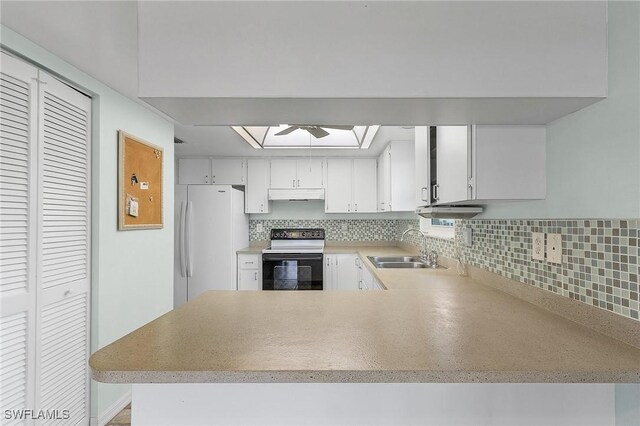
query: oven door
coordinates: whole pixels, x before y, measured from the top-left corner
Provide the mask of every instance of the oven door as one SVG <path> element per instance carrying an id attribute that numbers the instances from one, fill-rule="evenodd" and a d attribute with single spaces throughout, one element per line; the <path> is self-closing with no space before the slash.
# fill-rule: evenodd
<path id="1" fill-rule="evenodd" d="M 263 253 L 263 290 L 323 290 L 323 253 L 306 253 L 302 254 L 282 253 Z"/>

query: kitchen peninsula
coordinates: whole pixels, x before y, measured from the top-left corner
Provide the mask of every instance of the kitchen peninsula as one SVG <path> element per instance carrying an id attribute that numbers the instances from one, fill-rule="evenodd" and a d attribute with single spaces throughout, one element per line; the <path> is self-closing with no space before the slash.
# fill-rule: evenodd
<path id="1" fill-rule="evenodd" d="M 468 405 L 447 420 L 496 417 L 505 420 L 520 410 L 533 410 L 522 396 L 532 392 L 549 402 L 542 423 L 576 418 L 571 410 L 580 408 L 586 417 L 598 423 L 607 422 L 613 383 L 640 383 L 640 349 L 580 325 L 467 277 L 458 276 L 453 268 L 442 270 L 378 270 L 365 259 L 368 254 L 387 255 L 407 253 L 396 247 L 337 248 L 337 252 L 355 250 L 388 291 L 366 292 L 333 291 L 311 292 L 209 292 L 157 319 L 95 353 L 90 360 L 93 376 L 98 381 L 112 383 L 133 383 L 134 424 L 168 424 L 187 420 L 191 424 L 232 423 L 264 423 L 299 424 L 305 417 L 301 411 L 309 410 L 320 423 L 376 423 L 391 419 L 397 424 L 410 423 L 418 418 L 442 419 L 454 400 Z M 379 399 L 399 394 L 408 405 L 402 410 L 383 408 Z M 499 407 L 508 395 L 518 395 L 509 408 Z M 482 407 L 485 395 L 491 395 L 492 407 Z M 524 385 L 533 383 L 546 383 L 554 385 Z"/>

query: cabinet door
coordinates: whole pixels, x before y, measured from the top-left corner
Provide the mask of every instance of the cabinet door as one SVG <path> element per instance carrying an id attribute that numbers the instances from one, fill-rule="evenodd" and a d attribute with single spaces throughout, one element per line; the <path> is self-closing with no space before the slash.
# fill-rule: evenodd
<path id="1" fill-rule="evenodd" d="M 390 190 L 389 201 L 392 211 L 415 211 L 414 195 L 415 166 L 415 144 L 411 141 L 394 141 L 390 143 L 389 163 L 390 165 Z"/>
<path id="2" fill-rule="evenodd" d="M 262 159 L 249 159 L 247 162 L 247 184 L 245 190 L 245 213 L 269 213 L 268 191 L 269 173 L 269 164 L 268 160 Z"/>
<path id="3" fill-rule="evenodd" d="M 377 212 L 377 189 L 374 183 L 377 182 L 376 173 L 377 168 L 375 159 L 354 159 L 352 169 L 352 207 L 351 211 L 358 212 Z"/>
<path id="4" fill-rule="evenodd" d="M 351 186 L 351 166 L 352 160 L 348 159 L 329 159 L 327 162 L 327 186 L 325 200 L 325 211 L 328 213 L 344 213 L 352 211 L 351 206 Z"/>
<path id="5" fill-rule="evenodd" d="M 207 184 L 211 183 L 211 160 L 207 158 L 197 158 L 189 159 L 183 158 L 178 160 L 178 184 Z"/>
<path id="6" fill-rule="evenodd" d="M 470 199 L 469 182 L 469 176 L 470 126 L 437 126 L 437 177 L 436 194 L 437 204 L 446 204 L 450 203 L 463 202 Z"/>
<path id="7" fill-rule="evenodd" d="M 323 159 L 314 158 L 297 159 L 297 177 L 296 186 L 299 188 L 323 188 Z"/>
<path id="8" fill-rule="evenodd" d="M 335 280 L 335 261 L 336 255 L 332 255 L 324 254 L 323 277 L 323 290 L 329 291 L 331 290 L 335 290 L 334 286 Z"/>
<path id="9" fill-rule="evenodd" d="M 378 211 L 389 211 L 391 207 L 390 204 L 390 189 L 391 185 L 390 166 L 390 148 L 389 146 L 383 150 L 377 161 L 377 199 Z"/>
<path id="10" fill-rule="evenodd" d="M 369 269 L 363 266 L 362 271 L 362 277 L 361 290 L 369 290 L 373 289 L 374 283 L 374 278 L 372 274 L 369 270 Z"/>
<path id="11" fill-rule="evenodd" d="M 211 183 L 216 184 L 241 185 L 245 185 L 245 170 L 244 161 L 241 159 L 226 159 L 214 158 L 212 160 Z"/>
<path id="12" fill-rule="evenodd" d="M 270 188 L 279 189 L 286 189 L 295 188 L 297 184 L 297 161 L 294 159 L 272 159 L 270 166 L 271 173 L 270 174 Z"/>
<path id="13" fill-rule="evenodd" d="M 426 206 L 430 205 L 431 178 L 430 171 L 430 128 L 427 126 L 415 126 L 415 203 L 416 207 Z"/>
<path id="14" fill-rule="evenodd" d="M 335 255 L 335 280 L 333 288 L 337 290 L 358 290 L 358 268 L 356 263 L 357 255 L 353 254 L 341 254 L 339 255 Z"/>
<path id="15" fill-rule="evenodd" d="M 260 271 L 256 269 L 253 270 L 249 269 L 240 269 L 238 272 L 238 290 L 243 291 L 255 291 L 262 290 L 262 282 L 260 275 Z"/>

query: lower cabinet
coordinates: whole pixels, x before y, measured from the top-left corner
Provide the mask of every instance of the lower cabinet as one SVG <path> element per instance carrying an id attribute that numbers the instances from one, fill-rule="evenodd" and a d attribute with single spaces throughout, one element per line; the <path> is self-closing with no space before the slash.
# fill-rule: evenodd
<path id="1" fill-rule="evenodd" d="M 358 289 L 363 290 L 382 290 L 384 289 L 380 283 L 370 270 L 364 265 L 362 260 L 358 257 L 357 261 L 358 275 Z"/>
<path id="2" fill-rule="evenodd" d="M 384 289 L 380 283 L 373 274 L 363 263 L 362 259 L 356 254 L 325 254 L 324 275 L 324 290 L 382 290 Z"/>
<path id="3" fill-rule="evenodd" d="M 251 291 L 262 290 L 262 258 L 261 254 L 238 254 L 238 290 L 249 290 Z"/>
<path id="4" fill-rule="evenodd" d="M 358 290 L 357 281 L 358 270 L 356 262 L 360 258 L 355 254 L 324 254 L 324 280 L 323 284 L 324 290 Z"/>

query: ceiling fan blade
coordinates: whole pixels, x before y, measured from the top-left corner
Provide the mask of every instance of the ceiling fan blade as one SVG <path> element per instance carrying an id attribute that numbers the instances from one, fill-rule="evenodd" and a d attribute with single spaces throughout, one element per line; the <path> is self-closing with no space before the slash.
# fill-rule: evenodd
<path id="1" fill-rule="evenodd" d="M 354 126 L 338 125 L 321 125 L 323 126 L 319 126 L 319 127 L 331 129 L 346 130 L 353 130 Z"/>
<path id="2" fill-rule="evenodd" d="M 319 139 L 329 135 L 329 132 L 326 131 L 320 127 L 314 126 L 308 126 L 310 127 L 305 127 L 306 130 L 314 136 L 314 137 Z"/>
<path id="3" fill-rule="evenodd" d="M 275 134 L 275 136 L 286 135 L 300 128 L 297 126 L 291 126 Z"/>

